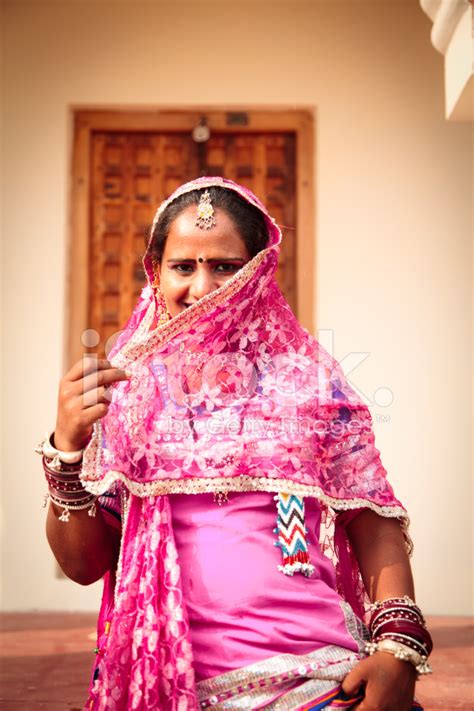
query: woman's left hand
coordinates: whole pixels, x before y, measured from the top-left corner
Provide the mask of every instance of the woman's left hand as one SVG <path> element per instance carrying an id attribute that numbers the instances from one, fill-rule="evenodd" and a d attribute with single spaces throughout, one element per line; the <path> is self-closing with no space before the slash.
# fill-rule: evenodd
<path id="1" fill-rule="evenodd" d="M 356 707 L 357 711 L 410 711 L 413 702 L 416 677 L 416 670 L 410 663 L 398 659 L 393 655 L 380 651 L 359 662 L 343 681 L 342 688 L 347 695 L 354 695 L 364 686 L 364 699 Z"/>

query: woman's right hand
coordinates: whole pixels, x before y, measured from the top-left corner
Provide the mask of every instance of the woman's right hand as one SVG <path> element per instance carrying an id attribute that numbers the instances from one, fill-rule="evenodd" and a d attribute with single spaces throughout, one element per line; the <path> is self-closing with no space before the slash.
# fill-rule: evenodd
<path id="1" fill-rule="evenodd" d="M 125 371 L 114 367 L 108 360 L 100 360 L 94 357 L 84 357 L 71 368 L 63 377 L 60 382 L 56 425 L 54 435 L 54 443 L 56 448 L 63 451 L 76 451 L 85 447 L 92 433 L 93 424 L 107 413 L 111 401 L 107 395 L 107 389 L 116 382 L 126 380 L 130 377 Z"/>

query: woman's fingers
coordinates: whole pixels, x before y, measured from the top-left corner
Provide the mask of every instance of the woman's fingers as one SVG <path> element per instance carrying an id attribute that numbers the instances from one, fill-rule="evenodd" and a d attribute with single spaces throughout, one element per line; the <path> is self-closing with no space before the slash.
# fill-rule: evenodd
<path id="1" fill-rule="evenodd" d="M 102 402 L 100 402 L 85 409 L 82 415 L 84 426 L 91 428 L 97 420 L 103 417 L 107 412 L 109 404 Z"/>
<path id="2" fill-rule="evenodd" d="M 94 356 L 88 357 L 86 354 L 82 359 L 74 364 L 64 377 L 71 382 L 77 381 L 94 372 L 101 370 L 113 368 L 112 364 L 107 359 L 99 359 Z"/>
<path id="3" fill-rule="evenodd" d="M 109 387 L 102 386 L 88 391 L 82 394 L 82 407 L 87 409 L 94 405 L 100 403 L 109 405 L 112 400 L 112 389 Z"/>
<path id="4" fill-rule="evenodd" d="M 364 699 L 355 708 L 359 711 L 410 711 L 413 699 L 416 674 L 413 667 L 405 661 L 398 660 L 392 655 L 382 652 L 377 652 L 372 656 L 367 658 L 358 663 L 345 679 L 342 684 L 343 691 L 348 695 L 355 695 L 362 685 L 364 686 Z"/>
<path id="5" fill-rule="evenodd" d="M 359 690 L 361 686 L 366 680 L 365 667 L 363 662 L 359 662 L 349 673 L 345 678 L 342 684 L 342 689 L 347 696 L 355 696 Z"/>
<path id="6" fill-rule="evenodd" d="M 61 449 L 71 451 L 82 448 L 90 436 L 94 422 L 105 415 L 111 402 L 111 386 L 116 382 L 128 380 L 130 376 L 122 369 L 114 368 L 108 360 L 91 357 L 85 357 L 74 365 L 62 379 L 60 384 L 58 400 L 58 410 L 55 430 L 59 444 L 56 445 Z"/>
<path id="7" fill-rule="evenodd" d="M 84 377 L 82 381 L 82 392 L 85 393 L 103 386 L 108 386 L 120 381 L 128 380 L 130 376 L 122 369 L 112 368 L 95 371 Z"/>

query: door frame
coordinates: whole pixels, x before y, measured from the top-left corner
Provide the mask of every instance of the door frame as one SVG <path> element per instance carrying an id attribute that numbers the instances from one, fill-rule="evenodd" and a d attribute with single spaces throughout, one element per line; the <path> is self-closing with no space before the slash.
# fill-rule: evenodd
<path id="1" fill-rule="evenodd" d="M 71 108 L 73 129 L 69 244 L 67 251 L 67 282 L 65 360 L 67 368 L 82 357 L 84 350 L 79 337 L 88 327 L 88 265 L 89 251 L 91 159 L 91 135 L 93 131 L 165 132 L 190 133 L 204 114 L 211 132 L 293 132 L 296 137 L 296 225 L 298 241 L 296 245 L 297 317 L 301 324 L 311 332 L 316 333 L 315 257 L 316 253 L 314 225 L 315 220 L 314 179 L 314 145 L 315 119 L 311 109 L 284 109 L 202 106 L 198 108 L 122 109 L 89 109 L 78 107 Z M 246 122 L 238 123 L 231 122 L 231 117 L 246 117 Z"/>

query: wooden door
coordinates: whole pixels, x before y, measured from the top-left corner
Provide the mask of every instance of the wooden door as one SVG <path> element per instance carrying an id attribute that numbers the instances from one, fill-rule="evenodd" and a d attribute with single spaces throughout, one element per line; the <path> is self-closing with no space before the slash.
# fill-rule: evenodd
<path id="1" fill-rule="evenodd" d="M 100 343 L 93 349 L 102 352 L 109 338 L 120 330 L 128 319 L 145 281 L 145 277 L 141 262 L 155 211 L 160 202 L 197 171 L 195 143 L 189 135 L 161 135 L 150 133 L 130 133 L 98 132 L 93 134 L 91 143 L 92 157 L 90 246 L 89 251 L 89 326 L 100 335 Z"/>
<path id="2" fill-rule="evenodd" d="M 159 203 L 183 183 L 200 175 L 221 175 L 249 187 L 266 205 L 279 224 L 285 227 L 277 279 L 293 311 L 297 311 L 296 276 L 296 245 L 295 133 L 289 132 L 222 133 L 213 132 L 211 138 L 203 144 L 194 143 L 190 133 L 96 131 L 92 133 L 91 142 L 90 221 L 88 322 L 99 335 L 100 341 L 93 350 L 103 352 L 108 339 L 122 327 L 131 312 L 145 280 L 141 260 L 154 214 Z"/>
<path id="3" fill-rule="evenodd" d="M 288 302 L 296 314 L 297 308 L 296 281 L 296 229 L 295 148 L 295 134 L 283 133 L 233 134 L 213 134 L 206 144 L 206 155 L 205 174 L 223 176 L 249 188 L 260 198 L 276 221 L 283 229 L 283 236 L 277 273 L 277 281 Z"/>

